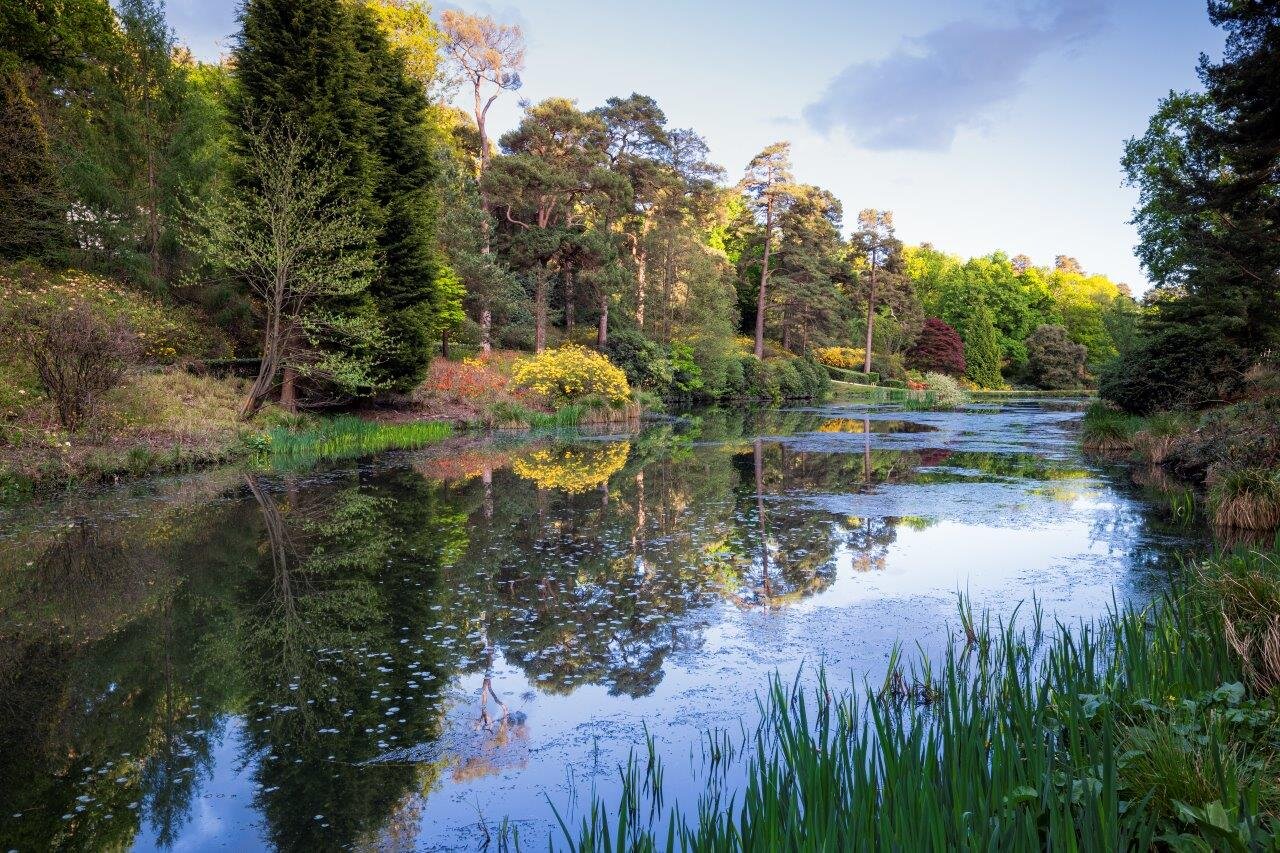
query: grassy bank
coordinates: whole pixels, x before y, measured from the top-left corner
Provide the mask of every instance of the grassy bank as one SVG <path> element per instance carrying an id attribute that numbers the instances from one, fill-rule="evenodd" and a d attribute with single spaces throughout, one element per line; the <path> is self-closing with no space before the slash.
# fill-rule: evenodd
<path id="1" fill-rule="evenodd" d="M 1029 399 L 1055 399 L 1068 398 L 1075 399 L 1097 397 L 1097 389 L 1057 390 L 1025 389 L 984 389 L 967 392 L 973 397 L 979 399 L 987 398 L 992 399 L 1022 398 Z"/>
<path id="2" fill-rule="evenodd" d="M 233 464 L 300 471 L 321 461 L 354 458 L 391 450 L 415 449 L 444 440 L 459 430 L 511 429 L 554 430 L 609 423 L 634 423 L 642 415 L 639 403 L 623 406 L 591 399 L 547 411 L 509 401 L 497 401 L 470 420 L 452 420 L 429 410 L 414 408 L 386 409 L 334 415 L 289 415 L 269 406 L 247 423 L 237 418 L 244 391 L 242 380 L 194 375 L 176 368 L 135 375 L 111 394 L 99 423 L 74 433 L 59 428 L 41 399 L 24 408 L 21 417 L 0 423 L 0 502 L 11 502 L 72 491 L 103 483 Z"/>
<path id="3" fill-rule="evenodd" d="M 1099 402 L 1087 411 L 1082 427 L 1081 442 L 1086 450 L 1131 461 L 1161 473 L 1180 492 L 1189 487 L 1210 520 L 1219 528 L 1271 532 L 1280 526 L 1280 397 L 1270 396 L 1214 408 L 1201 413 L 1169 412 L 1143 417 L 1127 414 Z"/>
<path id="4" fill-rule="evenodd" d="M 1038 608 L 1013 626 L 975 618 L 962 603 L 962 629 L 941 663 L 903 666 L 895 649 L 884 684 L 840 690 L 823 678 L 815 690 L 775 680 L 760 700 L 761 724 L 747 735 L 709 732 L 691 762 L 705 790 L 698 803 L 671 803 L 664 790 L 664 767 L 651 748 L 622 769 L 623 793 L 619 802 L 595 802 L 580 821 L 562 823 L 565 844 L 579 850 L 1151 849 L 1200 850 L 1276 849 L 1280 796 L 1280 660 L 1272 652 L 1280 638 L 1280 563 L 1275 553 L 1244 552 L 1212 559 L 1189 571 L 1173 593 L 1151 607 L 1124 609 L 1088 626 L 1048 626 Z"/>

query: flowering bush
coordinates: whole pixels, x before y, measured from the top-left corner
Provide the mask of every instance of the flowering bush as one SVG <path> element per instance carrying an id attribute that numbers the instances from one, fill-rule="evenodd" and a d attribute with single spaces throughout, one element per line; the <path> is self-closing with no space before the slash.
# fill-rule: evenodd
<path id="1" fill-rule="evenodd" d="M 865 350 L 861 348 L 835 347 L 818 348 L 814 351 L 818 361 L 822 364 L 848 370 L 861 371 L 865 365 Z"/>
<path id="2" fill-rule="evenodd" d="M 957 408 L 967 403 L 968 397 L 959 381 L 953 377 L 942 373 L 931 372 L 926 374 L 925 381 L 927 388 L 933 395 L 933 404 L 938 408 Z"/>
<path id="3" fill-rule="evenodd" d="M 615 404 L 626 404 L 632 400 L 632 392 L 625 373 L 604 356 L 574 344 L 567 344 L 523 359 L 516 363 L 513 373 L 513 384 L 518 388 L 526 389 L 542 397 L 553 405 L 569 404 L 588 396 L 602 397 Z"/>
<path id="4" fill-rule="evenodd" d="M 475 360 L 456 362 L 443 359 L 433 359 L 420 390 L 428 395 L 456 401 L 470 401 L 490 399 L 504 391 L 508 384 L 507 377 L 490 369 L 482 362 Z"/>

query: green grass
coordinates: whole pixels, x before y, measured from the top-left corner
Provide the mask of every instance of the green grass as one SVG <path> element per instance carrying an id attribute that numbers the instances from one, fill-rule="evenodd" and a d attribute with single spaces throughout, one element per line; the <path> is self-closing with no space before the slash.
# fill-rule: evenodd
<path id="1" fill-rule="evenodd" d="M 1085 449 L 1103 453 L 1112 453 L 1132 449 L 1134 437 L 1145 424 L 1144 419 L 1118 411 L 1105 404 L 1098 402 L 1090 406 L 1084 417 L 1081 434 L 1081 441 Z"/>
<path id="2" fill-rule="evenodd" d="M 491 405 L 484 415 L 484 420 L 478 425 L 484 428 L 510 428 L 540 430 L 550 430 L 567 429 L 579 426 L 588 413 L 587 407 L 580 405 L 567 405 L 551 413 L 544 413 L 514 402 L 500 401 Z"/>
<path id="3" fill-rule="evenodd" d="M 976 616 L 962 597 L 960 634 L 936 667 L 924 658 L 905 668 L 895 648 L 884 684 L 837 689 L 822 673 L 813 689 L 775 678 L 759 701 L 760 725 L 740 735 L 712 731 L 679 771 L 705 788 L 697 803 L 673 802 L 664 787 L 665 771 L 652 742 L 621 769 L 622 794 L 616 802 L 593 801 L 580 818 L 562 817 L 563 846 L 578 850 L 1113 850 L 1136 849 L 1219 850 L 1276 849 L 1280 791 L 1280 700 L 1267 650 L 1280 633 L 1280 567 L 1275 555 L 1243 551 L 1208 561 L 1186 575 L 1177 591 L 1151 607 L 1118 609 L 1094 624 L 1048 627 L 1038 605 L 1014 627 Z"/>
<path id="4" fill-rule="evenodd" d="M 340 415 L 324 419 L 300 429 L 291 429 L 283 426 L 275 427 L 268 432 L 269 442 L 264 444 L 263 450 L 268 450 L 273 467 L 291 468 L 306 467 L 321 461 L 359 457 L 390 450 L 420 448 L 450 437 L 453 431 L 450 424 L 439 422 L 379 423 L 351 415 Z"/>

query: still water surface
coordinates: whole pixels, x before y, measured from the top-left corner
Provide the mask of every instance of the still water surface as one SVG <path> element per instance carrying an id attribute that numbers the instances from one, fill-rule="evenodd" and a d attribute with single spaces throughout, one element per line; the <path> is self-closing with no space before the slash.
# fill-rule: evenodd
<path id="1" fill-rule="evenodd" d="M 894 641 L 937 653 L 955 626 L 955 592 L 968 589 L 976 607 L 1006 613 L 1033 594 L 1062 620 L 1095 616 L 1117 599 L 1149 596 L 1162 584 L 1170 557 L 1192 544 L 1157 520 L 1121 471 L 1102 470 L 1081 458 L 1075 444 L 1080 405 L 1015 401 L 948 413 L 904 413 L 888 407 L 840 406 L 766 413 L 710 411 L 629 434 L 473 442 L 439 453 L 400 454 L 305 474 L 210 473 L 0 514 L 0 840 L 6 849 L 476 849 L 506 816 L 529 849 L 560 841 L 549 802 L 572 820 L 599 793 L 615 789 L 618 764 L 651 733 L 666 760 L 675 792 L 705 729 L 751 726 L 756 696 L 770 676 L 825 666 L 836 682 L 881 678 Z"/>

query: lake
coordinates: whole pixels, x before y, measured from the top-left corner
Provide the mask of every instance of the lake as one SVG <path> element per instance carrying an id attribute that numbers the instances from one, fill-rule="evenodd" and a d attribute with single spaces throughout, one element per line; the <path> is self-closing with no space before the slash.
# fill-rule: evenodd
<path id="1" fill-rule="evenodd" d="M 529 849 L 562 839 L 552 807 L 574 824 L 593 796 L 618 789 L 618 765 L 651 734 L 675 791 L 708 729 L 749 729 L 770 676 L 813 678 L 821 666 L 835 684 L 880 683 L 895 642 L 936 655 L 957 629 L 957 592 L 1003 616 L 1032 597 L 1064 623 L 1158 593 L 1177 558 L 1198 546 L 1194 536 L 1163 522 L 1123 470 L 1083 459 L 1075 442 L 1083 402 L 1009 400 L 941 414 L 850 403 L 768 412 L 712 410 L 650 424 L 631 434 L 506 436 L 293 473 L 225 470 L 138 484 L 0 512 L 0 834 L 5 849 L 475 849 L 496 838 L 503 820 Z"/>

